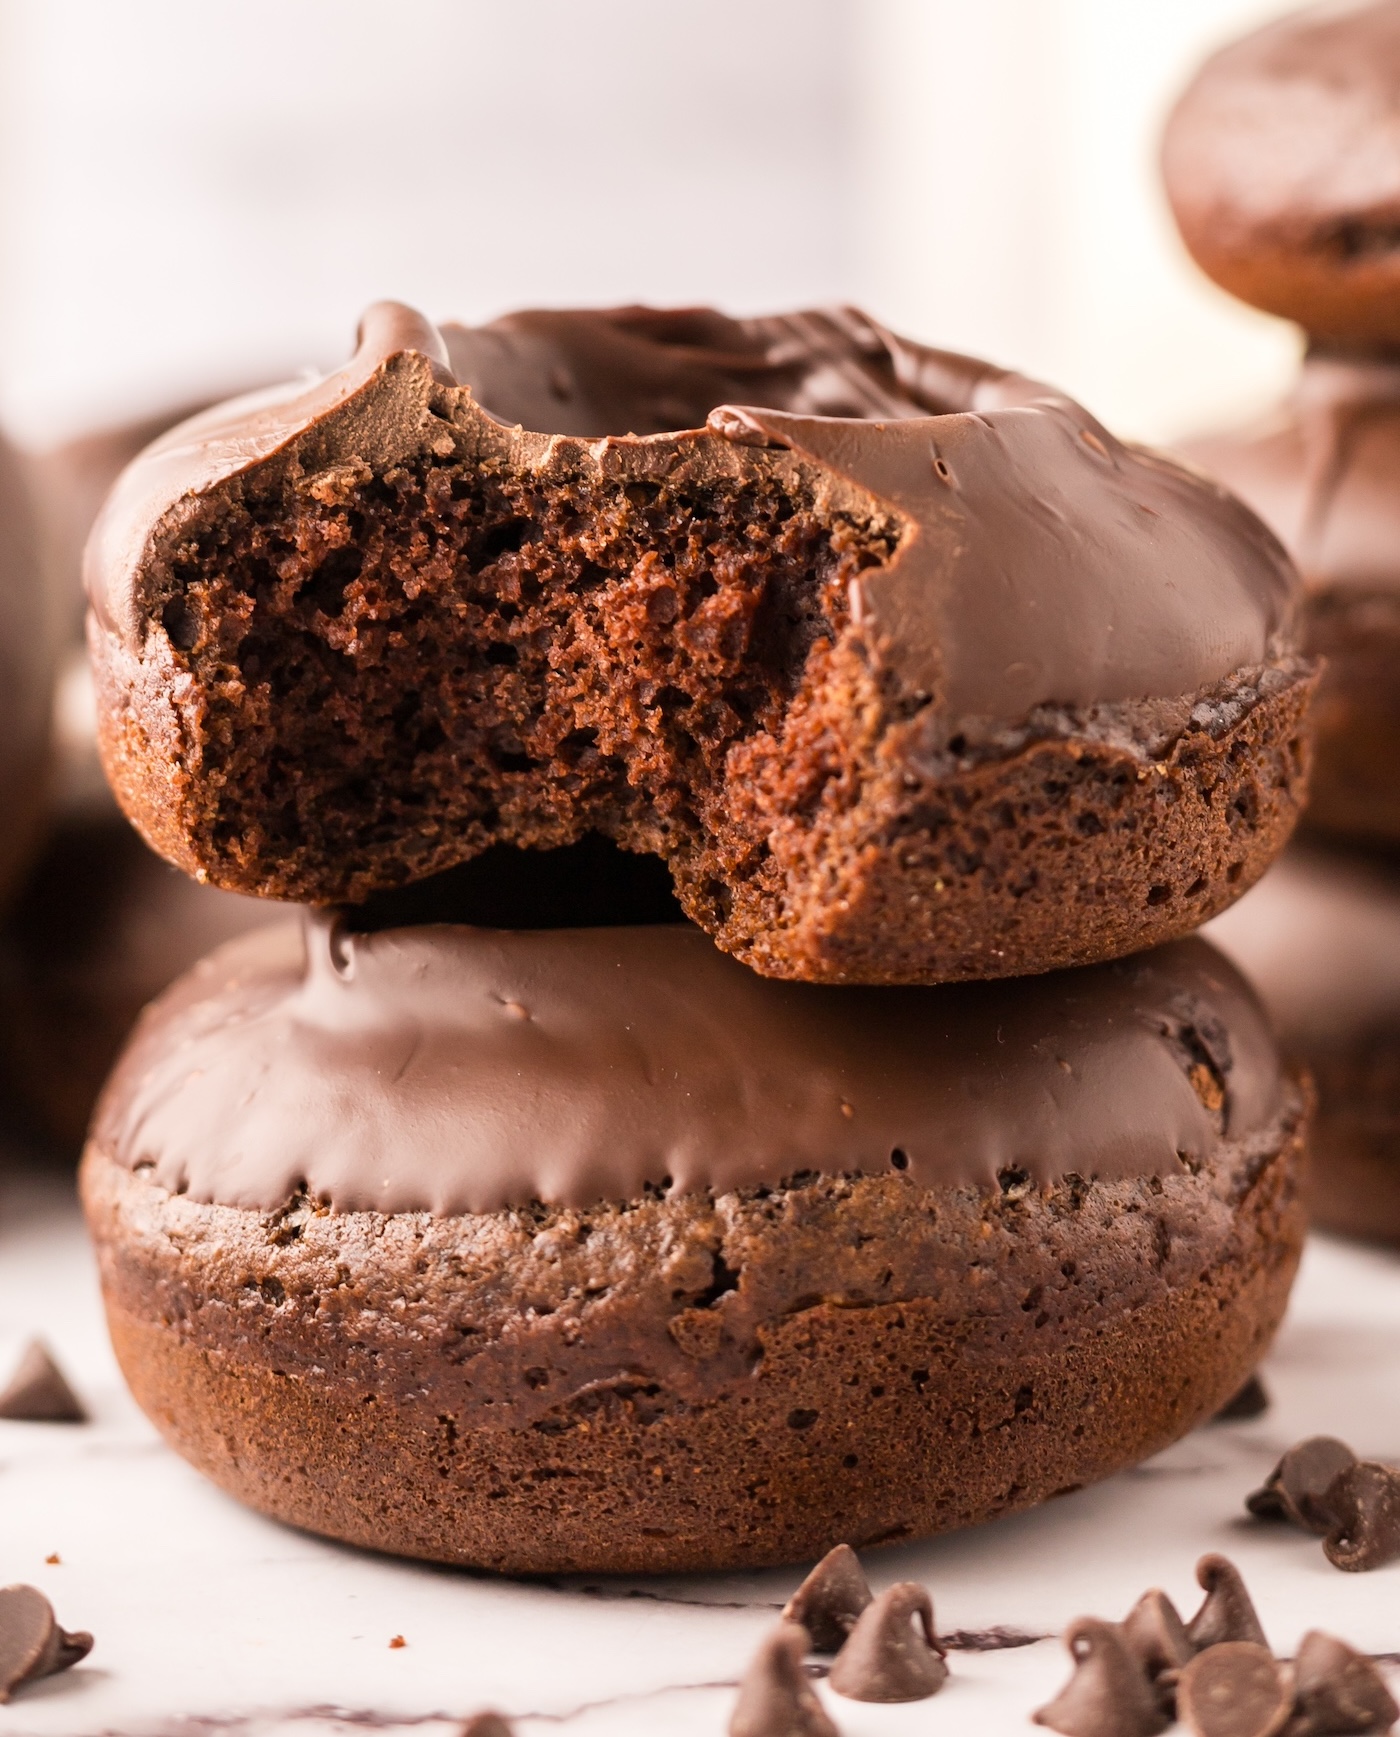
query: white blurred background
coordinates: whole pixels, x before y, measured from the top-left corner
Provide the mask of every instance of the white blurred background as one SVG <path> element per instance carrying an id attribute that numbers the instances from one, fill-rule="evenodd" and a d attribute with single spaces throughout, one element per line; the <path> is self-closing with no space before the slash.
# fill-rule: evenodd
<path id="1" fill-rule="evenodd" d="M 736 313 L 850 298 L 914 337 L 986 355 L 1063 383 L 1122 433 L 1161 440 L 1252 412 L 1283 387 L 1298 351 L 1293 331 L 1231 303 L 1197 275 L 1178 245 L 1156 181 L 1156 145 L 1165 110 L 1193 67 L 1213 46 L 1290 7 L 1275 0 L 0 0 L 0 418 L 31 446 L 196 395 L 342 359 L 363 304 L 388 294 L 469 321 L 522 305 L 711 300 Z"/>

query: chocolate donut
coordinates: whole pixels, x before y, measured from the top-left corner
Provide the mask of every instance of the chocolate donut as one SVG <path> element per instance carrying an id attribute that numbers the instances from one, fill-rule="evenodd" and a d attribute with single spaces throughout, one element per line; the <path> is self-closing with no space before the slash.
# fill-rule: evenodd
<path id="1" fill-rule="evenodd" d="M 41 574 L 35 514 L 23 461 L 11 444 L 0 435 L 0 900 L 8 896 L 35 846 L 48 802 L 48 752 L 54 660 L 48 608 Z"/>
<path id="2" fill-rule="evenodd" d="M 1307 825 L 1360 840 L 1400 841 L 1400 361 L 1314 354 L 1308 356 L 1292 400 L 1257 427 L 1186 444 L 1183 454 L 1226 483 L 1279 533 L 1303 572 L 1305 588 L 1301 620 L 1305 648 L 1327 660 L 1312 711 L 1315 753 Z"/>
<path id="3" fill-rule="evenodd" d="M 1166 126 L 1162 159 L 1167 191 L 1186 246 L 1205 272 L 1241 300 L 1301 324 L 1317 341 L 1350 347 L 1400 346 L 1400 5 L 1394 0 L 1313 8 L 1281 19 L 1226 47 L 1206 62 L 1178 101 Z"/>
<path id="4" fill-rule="evenodd" d="M 420 879 L 495 844 L 556 847 L 592 830 L 667 861 L 685 912 L 729 951 L 766 975 L 830 982 L 912 983 L 1021 974 L 1123 954 L 1186 932 L 1245 890 L 1283 845 L 1306 791 L 1304 717 L 1313 674 L 1293 642 L 1294 573 L 1276 542 L 1237 501 L 1163 459 L 1122 445 L 1068 398 L 987 365 L 908 344 L 850 311 L 735 322 L 705 311 L 520 314 L 478 330 L 433 327 L 407 309 L 383 303 L 368 315 L 355 359 L 322 382 L 240 400 L 172 432 L 126 471 L 95 530 L 86 558 L 105 765 L 123 806 L 157 851 L 192 874 L 231 889 L 325 904 Z"/>
<path id="5" fill-rule="evenodd" d="M 175 1448 L 241 1500 L 293 1524 L 379 1550 L 515 1572 L 721 1569 L 811 1558 L 839 1540 L 862 1546 L 968 1525 L 1099 1478 L 1160 1448 L 1222 1405 L 1252 1370 L 1279 1322 L 1301 1245 L 1302 1096 L 1282 1070 L 1261 1009 L 1231 965 L 1201 941 L 1015 984 L 843 989 L 763 980 L 686 925 L 524 932 L 437 925 L 364 932 L 322 915 L 302 934 L 265 929 L 222 948 L 149 1009 L 103 1095 L 81 1173 L 113 1341 L 134 1395 Z"/>
<path id="6" fill-rule="evenodd" d="M 1240 904 L 1210 925 L 1209 936 L 1246 972 L 1265 1001 L 1287 1054 L 1310 1069 L 1318 1100 L 1311 1125 L 1309 1194 L 1314 1222 L 1342 1234 L 1400 1244 L 1400 869 L 1392 862 L 1296 845 Z"/>

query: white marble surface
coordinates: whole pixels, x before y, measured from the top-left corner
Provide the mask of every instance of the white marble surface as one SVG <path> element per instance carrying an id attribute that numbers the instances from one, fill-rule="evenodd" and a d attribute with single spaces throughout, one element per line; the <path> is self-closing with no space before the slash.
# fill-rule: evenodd
<path id="1" fill-rule="evenodd" d="M 92 1629 L 98 1644 L 83 1666 L 24 1691 L 0 1713 L 0 1737 L 168 1737 L 208 1729 L 259 1737 L 313 1737 L 371 1729 L 439 1737 L 483 1704 L 509 1712 L 523 1737 L 561 1730 L 573 1737 L 718 1737 L 724 1730 L 739 1673 L 798 1573 L 543 1585 L 491 1579 L 370 1557 L 299 1534 L 240 1509 L 166 1450 L 125 1393 L 107 1345 L 90 1261 L 68 1183 L 4 1169 L 0 1158 L 0 1368 L 30 1333 L 43 1332 L 95 1415 L 87 1427 L 0 1422 L 0 1582 L 29 1581 L 48 1592 L 64 1625 Z M 1257 1422 L 1204 1429 L 1133 1473 L 982 1530 L 868 1556 L 873 1584 L 914 1577 L 931 1586 L 941 1632 L 1005 1627 L 1048 1638 L 1015 1649 L 951 1654 L 951 1684 L 934 1700 L 902 1707 L 860 1706 L 820 1690 L 845 1737 L 1031 1733 L 1028 1716 L 1067 1676 L 1067 1660 L 1054 1633 L 1080 1612 L 1119 1617 L 1147 1585 L 1161 1584 L 1188 1613 L 1198 1600 L 1191 1567 L 1204 1550 L 1225 1550 L 1243 1567 L 1274 1649 L 1290 1653 L 1307 1626 L 1322 1626 L 1370 1652 L 1400 1654 L 1400 1566 L 1351 1577 L 1329 1567 L 1316 1539 L 1244 1521 L 1241 1502 L 1286 1444 L 1308 1433 L 1338 1433 L 1366 1456 L 1400 1460 L 1400 1258 L 1317 1239 L 1309 1250 L 1287 1325 L 1263 1372 L 1275 1403 Z"/>

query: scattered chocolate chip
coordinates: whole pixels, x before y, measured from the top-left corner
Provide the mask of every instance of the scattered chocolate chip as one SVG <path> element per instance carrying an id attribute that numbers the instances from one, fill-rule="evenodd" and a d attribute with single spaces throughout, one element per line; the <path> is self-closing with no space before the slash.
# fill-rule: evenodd
<path id="1" fill-rule="evenodd" d="M 485 1710 L 469 1717 L 460 1729 L 459 1737 L 514 1737 L 514 1728 L 505 1717 L 491 1710 Z"/>
<path id="2" fill-rule="evenodd" d="M 738 1698 L 728 1727 L 729 1737 L 840 1737 L 838 1730 L 822 1707 L 803 1668 L 803 1660 L 812 1643 L 808 1632 L 799 1623 L 784 1621 L 764 1637 L 741 1683 Z"/>
<path id="3" fill-rule="evenodd" d="M 1327 1491 L 1325 1502 L 1332 1512 L 1333 1524 L 1324 1541 L 1324 1551 L 1330 1563 L 1349 1572 L 1374 1569 L 1400 1557 L 1400 1472 L 1376 1462 L 1357 1461 L 1339 1474 Z"/>
<path id="4" fill-rule="evenodd" d="M 1247 1641 L 1222 1641 L 1199 1653 L 1181 1672 L 1177 1690 L 1178 1716 L 1200 1737 L 1274 1737 L 1288 1721 L 1293 1703 L 1289 1672 L 1275 1661 L 1265 1644 Z"/>
<path id="5" fill-rule="evenodd" d="M 840 1650 L 860 1615 L 871 1602 L 872 1595 L 855 1551 L 844 1542 L 829 1551 L 807 1576 L 781 1612 L 784 1619 L 802 1624 L 809 1632 L 812 1651 L 834 1654 Z"/>
<path id="6" fill-rule="evenodd" d="M 48 1554 L 45 1558 L 46 1565 L 60 1565 L 61 1561 L 60 1555 L 56 1552 Z"/>
<path id="7" fill-rule="evenodd" d="M 1313 1629 L 1304 1636 L 1294 1662 L 1294 1713 L 1287 1728 L 1287 1737 L 1347 1737 L 1351 1734 L 1387 1732 L 1400 1714 L 1400 1710 L 1374 1661 L 1335 1638 Z"/>
<path id="8" fill-rule="evenodd" d="M 938 1692 L 947 1679 L 948 1669 L 934 1627 L 932 1602 L 924 1586 L 907 1581 L 890 1587 L 867 1606 L 838 1654 L 830 1674 L 830 1687 L 847 1698 L 865 1702 L 893 1703 L 924 1699 Z"/>
<path id="9" fill-rule="evenodd" d="M 1219 1423 L 1250 1420 L 1259 1416 L 1268 1410 L 1271 1402 L 1268 1393 L 1258 1375 L 1253 1374 L 1230 1400 L 1217 1411 L 1211 1419 L 1211 1423 Z"/>
<path id="10" fill-rule="evenodd" d="M 0 1391 L 0 1420 L 81 1423 L 88 1421 L 88 1415 L 43 1342 L 36 1339 L 29 1344 L 4 1389 Z"/>
<path id="11" fill-rule="evenodd" d="M 1075 1662 L 1074 1674 L 1057 1698 L 1032 1714 L 1033 1721 L 1070 1737 L 1153 1737 L 1171 1722 L 1120 1626 L 1093 1618 L 1079 1618 L 1066 1630 L 1064 1640 Z"/>
<path id="12" fill-rule="evenodd" d="M 1338 1475 L 1356 1463 L 1356 1456 L 1346 1444 L 1334 1438 L 1319 1435 L 1297 1443 L 1284 1454 L 1262 1487 L 1246 1498 L 1247 1511 L 1259 1518 L 1285 1520 L 1321 1536 L 1331 1530 L 1335 1519 L 1326 1502 L 1327 1491 Z"/>
<path id="13" fill-rule="evenodd" d="M 405 1638 L 400 1634 L 394 1636 L 389 1640 L 388 1645 L 390 1650 L 404 1649 L 407 1645 Z"/>
<path id="14" fill-rule="evenodd" d="M 92 1635 L 82 1632 L 69 1633 L 57 1625 L 51 1604 L 38 1589 L 25 1585 L 14 1585 L 0 1589 L 0 1704 L 8 1701 L 12 1692 L 24 1683 L 65 1670 L 87 1655 L 93 1644 Z"/>
<path id="15" fill-rule="evenodd" d="M 1250 1643 L 1267 1648 L 1267 1642 L 1252 1602 L 1239 1572 L 1226 1557 L 1216 1554 L 1206 1554 L 1196 1564 L 1196 1579 L 1207 1595 L 1187 1627 L 1187 1636 L 1194 1650 L 1200 1652 L 1222 1643 Z"/>
<path id="16" fill-rule="evenodd" d="M 1174 1713 L 1177 1674 L 1195 1652 L 1179 1613 L 1170 1599 L 1160 1589 L 1152 1589 L 1142 1595 L 1122 1624 L 1122 1631 L 1127 1644 L 1154 1687 L 1164 1712 Z"/>

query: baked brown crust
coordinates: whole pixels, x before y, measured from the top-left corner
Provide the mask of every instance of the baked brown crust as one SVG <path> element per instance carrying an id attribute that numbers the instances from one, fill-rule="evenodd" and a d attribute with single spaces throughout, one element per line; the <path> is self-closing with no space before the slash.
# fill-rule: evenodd
<path id="1" fill-rule="evenodd" d="M 1302 660 L 1254 671 L 1180 706 L 1168 727 L 1123 708 L 1093 719 L 1044 709 L 1008 751 L 949 753 L 919 723 L 891 720 L 853 659 L 849 680 L 790 712 L 781 750 L 766 740 L 735 757 L 734 806 L 755 869 L 718 897 L 703 864 L 672 864 L 680 903 L 724 948 L 765 974 L 824 982 L 942 982 L 1017 976 L 1127 955 L 1188 934 L 1251 887 L 1283 848 L 1306 801 L 1313 756 L 1308 714 L 1317 674 Z M 846 708 L 870 727 L 869 740 L 838 748 L 837 715 Z"/>
<path id="2" fill-rule="evenodd" d="M 1107 1475 L 1163 1446 L 1219 1407 L 1251 1371 L 1279 1323 L 1302 1243 L 1303 1098 L 1295 1088 L 1273 1127 L 1222 1147 L 1197 1172 L 1095 1184 L 1075 1177 L 1038 1189 L 1009 1171 L 997 1190 L 919 1188 L 906 1176 L 796 1177 L 783 1186 L 580 1208 L 536 1207 L 479 1215 L 331 1213 L 298 1196 L 271 1214 L 191 1202 L 89 1146 L 81 1174 L 115 1349 L 134 1394 L 173 1446 L 239 1499 L 292 1524 L 385 1551 L 518 1573 L 716 1569 L 809 1559 L 841 1539 L 864 1547 L 976 1523 Z"/>
<path id="3" fill-rule="evenodd" d="M 229 409 L 154 448 L 126 474 L 89 548 L 103 760 L 122 805 L 156 849 L 190 873 L 234 890 L 326 904 L 425 878 L 498 843 L 550 849 L 595 831 L 668 862 L 686 914 L 761 973 L 824 982 L 913 983 L 1033 972 L 1110 957 L 1184 934 L 1239 893 L 1283 845 L 1306 792 L 1309 665 L 1293 654 L 1293 574 L 1274 539 L 1221 490 L 1117 441 L 1065 398 L 982 365 L 876 336 L 889 422 L 721 406 L 704 429 L 588 441 L 503 428 L 449 374 L 439 334 L 406 310 L 378 310 L 354 363 L 300 397 Z M 844 326 L 842 364 L 874 390 L 882 376 Z"/>

